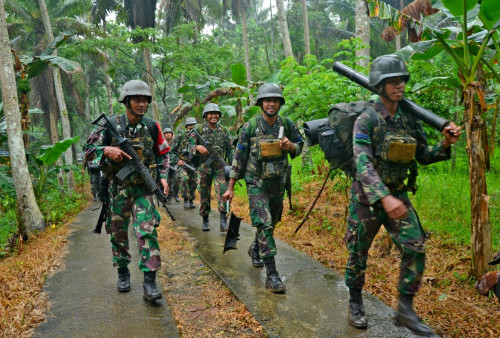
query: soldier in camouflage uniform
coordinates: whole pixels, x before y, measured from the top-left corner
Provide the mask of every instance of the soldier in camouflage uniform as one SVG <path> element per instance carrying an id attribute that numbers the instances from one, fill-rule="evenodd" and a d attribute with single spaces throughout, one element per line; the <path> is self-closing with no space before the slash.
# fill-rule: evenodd
<path id="1" fill-rule="evenodd" d="M 136 171 L 121 181 L 115 175 L 131 158 L 128 154 L 121 150 L 106 129 L 97 127 L 89 137 L 84 147 L 86 160 L 98 164 L 106 177 L 113 181 L 110 185 L 111 205 L 111 239 L 113 259 L 113 265 L 118 267 L 118 281 L 117 288 L 119 292 L 128 292 L 130 288 L 130 273 L 128 268 L 131 258 L 129 251 L 128 228 L 131 223 L 137 238 L 140 256 L 139 268 L 144 272 L 144 298 L 149 301 L 154 301 L 163 297 L 156 287 L 155 278 L 161 262 L 156 228 L 160 223 L 160 216 L 154 205 L 152 195 L 148 192 L 142 179 Z M 148 106 L 151 101 L 151 93 L 147 84 L 139 80 L 131 80 L 124 84 L 121 90 L 119 101 L 126 106 L 126 114 L 119 116 L 111 116 L 110 120 L 116 124 L 117 131 L 129 140 L 145 165 L 153 171 L 158 166 L 164 193 L 168 195 L 167 175 L 168 169 L 162 166 L 164 158 L 169 149 L 157 122 L 145 116 Z"/>
<path id="2" fill-rule="evenodd" d="M 417 174 L 417 163 L 428 164 L 451 158 L 451 147 L 458 139 L 462 130 L 453 123 L 443 129 L 444 140 L 434 146 L 428 146 L 425 135 L 421 126 L 414 116 L 402 110 L 398 103 L 403 99 L 406 82 L 409 78 L 404 62 L 395 55 L 386 55 L 375 59 L 370 69 L 369 84 L 379 90 L 379 98 L 372 107 L 358 117 L 354 125 L 353 138 L 354 161 L 356 172 L 351 188 L 351 192 L 347 232 L 345 238 L 349 254 L 345 275 L 345 280 L 350 292 L 350 300 L 348 315 L 350 324 L 357 328 L 367 328 L 367 323 L 361 293 L 365 280 L 366 263 L 370 246 L 382 223 L 401 253 L 399 288 L 399 304 L 395 320 L 420 335 L 432 335 L 432 329 L 423 323 L 413 310 L 413 299 L 420 285 L 425 265 L 425 235 L 415 210 L 407 195 L 407 191 L 415 191 L 415 182 Z"/>
<path id="3" fill-rule="evenodd" d="M 275 293 L 285 292 L 286 288 L 276 269 L 275 258 L 277 252 L 273 234 L 275 226 L 280 220 L 283 208 L 283 202 L 288 165 L 288 154 L 292 159 L 300 154 L 303 144 L 303 139 L 292 121 L 288 118 L 278 115 L 279 109 L 285 102 L 282 92 L 278 85 L 271 83 L 266 83 L 259 88 L 256 104 L 263 110 L 262 115 L 254 118 L 244 124 L 241 130 L 233 161 L 228 188 L 223 199 L 231 201 L 234 196 L 234 184 L 239 178 L 244 178 L 246 183 L 252 225 L 257 228 L 256 236 L 250 247 L 248 252 L 252 259 L 252 266 L 257 267 L 266 266 L 266 288 Z M 284 132 L 283 138 L 279 139 L 279 132 L 281 128 Z"/>
<path id="4" fill-rule="evenodd" d="M 172 151 L 169 151 L 165 159 L 167 163 L 163 165 L 169 168 L 167 183 L 169 187 L 169 194 L 165 203 L 170 204 L 173 196 L 176 202 L 181 202 L 178 195 L 179 189 L 179 171 L 177 165 L 173 164 L 172 159 Z M 162 131 L 167 142 L 170 147 L 172 148 L 174 142 L 175 142 L 173 130 L 169 127 L 165 127 Z"/>
<path id="5" fill-rule="evenodd" d="M 199 213 L 203 217 L 202 231 L 210 231 L 209 220 L 211 193 L 211 187 L 213 182 L 218 206 L 218 210 L 220 214 L 220 231 L 223 232 L 227 231 L 227 213 L 225 204 L 222 198 L 223 193 L 226 191 L 227 185 L 224 168 L 222 164 L 210 155 L 209 151 L 191 134 L 191 145 L 190 154 L 200 157 L 199 176 L 200 208 Z M 219 124 L 221 112 L 217 104 L 213 103 L 208 103 L 203 110 L 203 116 L 206 120 L 206 123 L 195 126 L 195 130 L 228 162 L 232 161 L 233 152 L 231 136 L 225 127 Z"/>
<path id="6" fill-rule="evenodd" d="M 181 191 L 182 196 L 184 200 L 184 209 L 194 209 L 195 207 L 193 202 L 195 197 L 195 193 L 197 185 L 197 173 L 182 167 L 185 163 L 192 166 L 188 151 L 190 145 L 189 140 L 189 132 L 197 123 L 196 119 L 192 117 L 187 117 L 184 125 L 187 132 L 182 132 L 175 140 L 173 147 L 171 151 L 172 154 L 171 161 L 179 167 Z"/>

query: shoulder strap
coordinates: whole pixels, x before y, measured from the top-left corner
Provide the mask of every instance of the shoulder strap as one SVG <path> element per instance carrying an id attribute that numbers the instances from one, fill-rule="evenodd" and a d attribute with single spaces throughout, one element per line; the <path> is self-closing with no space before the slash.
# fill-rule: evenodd
<path id="1" fill-rule="evenodd" d="M 249 123 L 250 127 L 250 135 L 253 136 L 257 128 L 257 117 L 252 117 L 254 118 L 250 119 Z"/>
<path id="2" fill-rule="evenodd" d="M 290 135 L 289 134 L 291 128 L 288 119 L 286 117 L 279 115 L 278 116 L 279 120 L 280 118 L 281 123 L 284 127 L 285 133 L 286 135 Z"/>
<path id="3" fill-rule="evenodd" d="M 152 138 L 155 142 L 155 143 L 158 141 L 159 133 L 158 127 L 156 121 L 151 118 L 147 116 L 144 116 L 143 118 L 147 128 Z"/>

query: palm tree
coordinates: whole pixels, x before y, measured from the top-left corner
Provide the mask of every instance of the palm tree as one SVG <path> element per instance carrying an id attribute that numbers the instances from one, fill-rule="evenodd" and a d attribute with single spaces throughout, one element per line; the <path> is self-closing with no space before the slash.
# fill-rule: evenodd
<path id="1" fill-rule="evenodd" d="M 360 66 L 367 67 L 370 60 L 370 19 L 368 15 L 368 8 L 365 0 L 356 0 L 356 19 L 355 17 L 356 27 L 355 31 L 356 37 L 361 38 L 362 44 L 366 46 L 361 49 L 356 51 L 356 56 L 360 58 L 358 63 Z"/>
<path id="2" fill-rule="evenodd" d="M 310 49 L 309 27 L 308 19 L 307 0 L 301 0 L 302 9 L 303 21 L 304 32 L 304 36 L 305 54 L 311 54 Z"/>
<path id="3" fill-rule="evenodd" d="M 12 60 L 9 37 L 7 30 L 6 15 L 3 1 L 0 1 L 0 62 L 3 66 L 0 69 L 0 84 L 1 84 L 5 118 L 7 123 L 7 130 L 12 172 L 16 194 L 17 205 L 21 219 L 18 220 L 19 228 L 19 235 L 24 237 L 25 233 L 31 234 L 37 231 L 42 231 L 45 227 L 44 220 L 36 201 L 30 176 L 28 169 L 22 136 L 21 123 L 21 116 L 19 110 L 15 78 Z"/>
<path id="4" fill-rule="evenodd" d="M 284 50 L 285 54 L 285 57 L 293 57 L 293 53 L 286 17 L 285 9 L 283 0 L 276 0 L 277 9 L 278 13 L 278 18 L 280 31 L 283 43 Z"/>
<path id="5" fill-rule="evenodd" d="M 231 0 L 231 12 L 234 17 L 237 18 L 241 17 L 242 28 L 243 32 L 243 38 L 245 58 L 244 63 L 245 63 L 246 71 L 247 81 L 252 81 L 251 70 L 249 55 L 248 35 L 247 24 L 247 17 L 246 17 L 248 9 L 250 2 L 249 0 Z"/>

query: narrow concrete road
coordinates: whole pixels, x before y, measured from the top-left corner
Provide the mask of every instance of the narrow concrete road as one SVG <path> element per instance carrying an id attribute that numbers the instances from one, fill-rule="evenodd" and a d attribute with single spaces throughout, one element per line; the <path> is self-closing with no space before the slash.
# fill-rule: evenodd
<path id="1" fill-rule="evenodd" d="M 79 214 L 71 226 L 72 233 L 69 237 L 68 252 L 64 260 L 64 267 L 46 281 L 43 291 L 48 293 L 51 306 L 47 321 L 41 324 L 35 332 L 34 337 L 179 337 L 178 331 L 167 304 L 164 298 L 153 305 L 143 301 L 143 275 L 136 265 L 138 257 L 135 236 L 130 232 L 132 259 L 130 266 L 132 291 L 128 293 L 120 293 L 116 291 L 117 272 L 111 262 L 111 249 L 108 235 L 104 234 L 98 235 L 93 233 L 100 209 L 95 210 L 97 203 Z"/>
<path id="2" fill-rule="evenodd" d="M 197 240 L 196 249 L 201 258 L 205 261 L 233 292 L 239 300 L 243 302 L 269 335 L 273 337 L 408 337 L 413 335 L 411 331 L 394 325 L 392 309 L 368 293 L 363 293 L 369 324 L 368 330 L 357 330 L 347 324 L 348 291 L 345 286 L 343 276 L 325 267 L 315 260 L 278 240 L 277 267 L 287 287 L 287 294 L 274 294 L 264 289 L 265 269 L 252 267 L 247 250 L 254 236 L 254 230 L 243 222 L 240 229 L 240 239 L 237 244 L 238 249 L 229 251 L 223 254 L 223 246 L 225 235 L 219 232 L 219 212 L 212 212 L 210 216 L 211 232 L 201 232 L 201 219 L 196 209 L 186 211 L 182 209 L 182 204 L 173 203 L 170 210 L 177 217 L 177 226 L 185 226 L 190 235 Z"/>

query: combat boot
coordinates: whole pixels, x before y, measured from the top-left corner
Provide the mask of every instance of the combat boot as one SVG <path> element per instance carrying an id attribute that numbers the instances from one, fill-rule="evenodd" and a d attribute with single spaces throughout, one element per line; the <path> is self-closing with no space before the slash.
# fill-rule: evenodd
<path id="1" fill-rule="evenodd" d="M 257 236 L 254 241 L 251 244 L 248 250 L 248 254 L 251 258 L 253 268 L 254 267 L 262 267 L 265 265 L 264 264 L 259 254 L 259 252 L 258 241 Z"/>
<path id="2" fill-rule="evenodd" d="M 161 293 L 158 291 L 155 280 L 156 278 L 156 271 L 145 271 L 144 274 L 144 281 L 143 285 L 144 293 L 143 298 L 147 301 L 152 302 L 156 300 L 161 299 L 162 297 Z"/>
<path id="3" fill-rule="evenodd" d="M 428 326 L 422 322 L 422 321 L 413 310 L 412 306 L 414 295 L 406 295 L 400 294 L 398 307 L 395 319 L 397 324 L 405 326 L 412 331 L 417 335 L 426 336 L 434 335 L 434 331 Z"/>
<path id="4" fill-rule="evenodd" d="M 117 290 L 124 293 L 130 291 L 130 273 L 128 267 L 122 267 L 118 268 L 118 277 Z"/>
<path id="5" fill-rule="evenodd" d="M 354 288 L 349 288 L 350 297 L 349 301 L 348 316 L 349 323 L 354 327 L 360 329 L 367 329 L 367 320 L 363 303 L 362 296 L 362 289 Z"/>
<path id="6" fill-rule="evenodd" d="M 220 213 L 220 232 L 227 232 L 228 228 L 227 219 L 227 213 L 223 212 L 224 213 Z"/>
<path id="7" fill-rule="evenodd" d="M 166 199 L 166 204 L 171 204 L 171 195 L 168 195 Z"/>
<path id="8" fill-rule="evenodd" d="M 189 209 L 194 209 L 195 207 L 194 202 L 193 204 L 193 200 L 190 200 L 189 203 Z"/>
<path id="9" fill-rule="evenodd" d="M 287 290 L 279 275 L 276 269 L 275 259 L 273 255 L 273 257 L 268 257 L 263 259 L 266 270 L 266 278 L 265 287 L 269 290 L 274 293 L 283 293 Z"/>
<path id="10" fill-rule="evenodd" d="M 183 204 L 184 209 L 189 209 L 190 205 L 189 206 L 189 201 L 188 199 L 184 199 L 184 206 Z"/>
<path id="11" fill-rule="evenodd" d="M 179 203 L 180 201 L 180 199 L 178 195 L 176 193 L 175 198 L 176 203 Z"/>
<path id="12" fill-rule="evenodd" d="M 202 215 L 203 219 L 202 230 L 205 231 L 210 231 L 209 221 L 209 217 L 208 215 L 204 215 L 203 217 Z"/>

